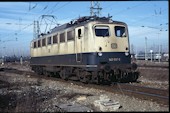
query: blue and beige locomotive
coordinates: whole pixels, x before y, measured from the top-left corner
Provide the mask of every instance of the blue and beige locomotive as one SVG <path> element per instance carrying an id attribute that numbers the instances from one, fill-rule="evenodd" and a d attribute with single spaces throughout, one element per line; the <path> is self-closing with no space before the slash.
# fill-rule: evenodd
<path id="1" fill-rule="evenodd" d="M 112 82 L 132 82 L 137 80 L 139 75 L 136 64 L 131 62 L 130 48 L 129 44 L 129 40 L 128 27 L 126 23 L 117 21 L 114 21 L 107 17 L 85 16 L 78 19 L 54 28 L 47 34 L 42 35 L 35 39 L 31 41 L 31 56 L 30 65 L 32 69 L 37 73 L 43 75 L 48 75 L 52 74 L 55 75 L 59 75 L 63 79 L 67 80 L 68 79 L 80 80 L 82 82 L 89 83 L 95 83 L 99 84 L 105 82 L 111 83 Z"/>

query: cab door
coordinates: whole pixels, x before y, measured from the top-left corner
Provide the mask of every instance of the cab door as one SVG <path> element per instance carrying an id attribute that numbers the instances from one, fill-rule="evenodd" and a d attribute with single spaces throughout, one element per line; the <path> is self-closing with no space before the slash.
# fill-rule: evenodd
<path id="1" fill-rule="evenodd" d="M 75 48 L 76 58 L 76 62 L 82 62 L 82 46 L 84 35 L 84 26 L 80 26 L 82 27 L 75 28 Z"/>

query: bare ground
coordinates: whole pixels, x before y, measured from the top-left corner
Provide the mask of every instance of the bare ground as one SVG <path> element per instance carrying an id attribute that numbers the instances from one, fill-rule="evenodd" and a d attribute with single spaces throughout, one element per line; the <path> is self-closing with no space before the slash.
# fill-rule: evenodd
<path id="1" fill-rule="evenodd" d="M 21 74 L 6 73 L 1 70 L 0 73 L 0 112 L 64 112 L 75 111 L 79 112 L 86 111 L 101 111 L 98 107 L 94 106 L 94 101 L 99 99 L 101 95 L 105 95 L 112 100 L 120 102 L 121 107 L 115 111 L 125 111 L 123 112 L 132 111 L 162 111 L 169 112 L 169 106 L 160 105 L 154 102 L 138 99 L 133 97 L 125 96 L 122 91 L 122 95 L 115 94 L 102 90 L 98 90 L 93 88 L 89 88 L 75 85 L 71 83 L 72 84 L 64 84 L 59 81 L 54 81 L 46 80 L 42 78 L 36 78 L 26 74 L 20 75 Z M 136 84 L 165 89 L 169 88 L 169 69 L 163 69 L 165 70 L 159 69 L 139 68 L 141 75 L 139 79 L 140 82 Z M 21 70 L 27 71 L 31 71 L 27 63 L 23 65 L 10 64 L 5 65 L 5 67 L 10 67 Z M 66 105 L 64 104 L 68 104 L 67 109 L 62 109 L 61 106 Z M 69 107 L 76 106 L 74 110 Z"/>

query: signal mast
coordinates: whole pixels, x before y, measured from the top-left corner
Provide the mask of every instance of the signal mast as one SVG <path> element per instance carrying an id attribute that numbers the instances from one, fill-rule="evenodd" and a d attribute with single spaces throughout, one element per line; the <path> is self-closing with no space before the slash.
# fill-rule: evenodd
<path id="1" fill-rule="evenodd" d="M 92 16 L 98 16 L 98 18 L 101 14 L 102 7 L 101 9 L 100 5 L 98 1 L 91 1 L 90 14 Z"/>

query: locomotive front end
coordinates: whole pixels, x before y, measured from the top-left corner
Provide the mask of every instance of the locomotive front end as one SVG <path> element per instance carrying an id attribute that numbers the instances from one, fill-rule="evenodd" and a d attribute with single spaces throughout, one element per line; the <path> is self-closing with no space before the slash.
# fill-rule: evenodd
<path id="1" fill-rule="evenodd" d="M 96 63 L 97 65 L 100 78 L 105 81 L 105 80 L 110 81 L 136 81 L 138 77 L 139 73 L 137 71 L 137 66 L 135 63 L 131 63 L 131 58 L 129 46 L 129 42 L 128 29 L 126 24 L 121 22 L 111 22 L 113 23 L 101 24 L 95 24 L 93 27 L 93 35 L 95 40 L 94 42 L 96 53 Z"/>

